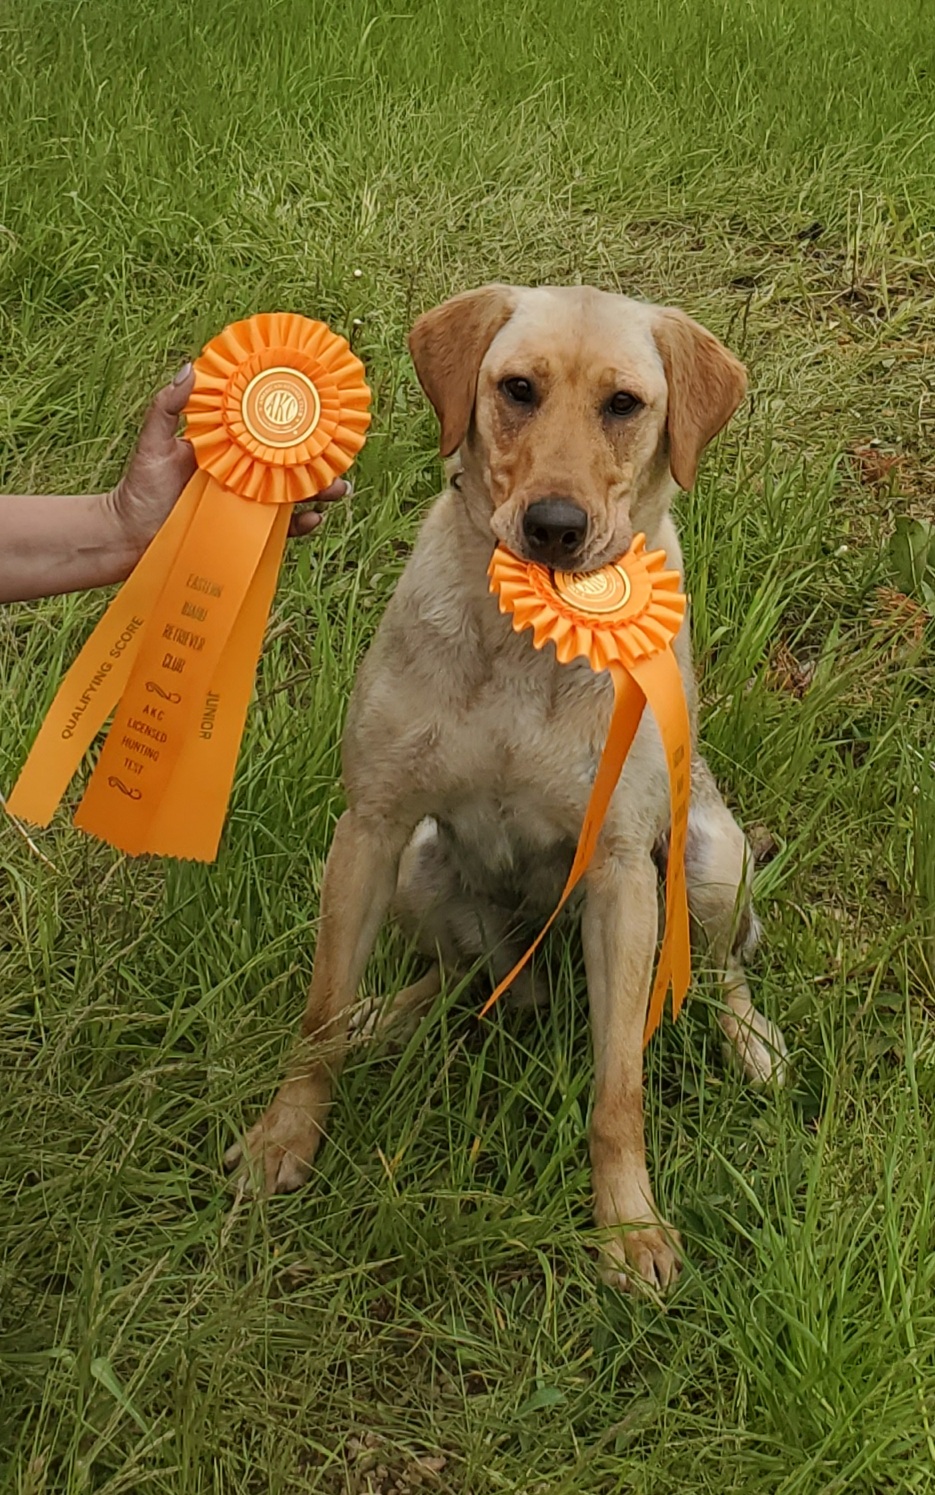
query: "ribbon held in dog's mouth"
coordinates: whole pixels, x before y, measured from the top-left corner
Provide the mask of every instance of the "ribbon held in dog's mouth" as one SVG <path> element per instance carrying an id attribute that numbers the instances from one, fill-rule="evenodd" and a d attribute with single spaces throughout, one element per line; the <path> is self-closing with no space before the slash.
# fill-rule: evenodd
<path id="1" fill-rule="evenodd" d="M 371 401 L 361 362 L 325 324 L 296 315 L 273 312 L 233 324 L 207 344 L 195 365 L 195 382 L 185 413 L 187 436 L 199 467 L 157 535 L 82 649 L 59 689 L 7 805 L 13 816 L 42 825 L 48 824 L 85 752 L 112 712 L 114 719 L 75 816 L 76 826 L 130 855 L 149 854 L 212 862 L 217 854 L 263 634 L 274 594 L 293 505 L 316 495 L 348 469 L 365 441 Z"/>
<path id="2" fill-rule="evenodd" d="M 658 727 L 668 767 L 671 817 L 666 884 L 664 935 L 646 1018 L 644 1041 L 648 1043 L 659 1024 L 670 986 L 674 1019 L 680 1010 L 690 983 L 689 921 L 685 872 L 685 851 L 690 795 L 691 729 L 681 674 L 672 646 L 687 609 L 678 574 L 667 570 L 664 551 L 646 552 L 644 535 L 637 535 L 625 556 L 593 573 L 560 573 L 516 557 L 502 546 L 496 548 L 489 567 L 490 585 L 502 612 L 511 614 L 515 631 L 531 629 L 535 649 L 552 642 L 562 665 L 581 658 L 596 672 L 609 671 L 615 693 L 611 722 L 588 803 L 570 874 L 556 909 L 532 945 L 490 996 L 480 1015 L 485 1015 L 526 965 L 591 863 L 605 816 L 647 702 Z"/>

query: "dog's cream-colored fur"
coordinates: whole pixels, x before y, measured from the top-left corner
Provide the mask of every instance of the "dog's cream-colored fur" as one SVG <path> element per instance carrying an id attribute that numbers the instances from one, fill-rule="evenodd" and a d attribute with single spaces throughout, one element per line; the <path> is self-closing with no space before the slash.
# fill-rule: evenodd
<path id="1" fill-rule="evenodd" d="M 609 721 L 611 684 L 582 663 L 565 667 L 514 630 L 488 591 L 487 566 L 497 540 L 520 555 L 529 553 L 522 519 L 531 503 L 558 494 L 585 511 L 589 524 L 574 570 L 593 570 L 624 551 L 639 530 L 681 572 L 683 561 L 669 506 L 677 487 L 691 488 L 703 449 L 732 415 L 746 390 L 744 368 L 712 335 L 682 313 L 586 288 L 519 288 L 491 285 L 456 297 L 419 319 L 409 341 L 418 376 L 438 415 L 450 482 L 430 512 L 355 684 L 343 746 L 347 809 L 337 826 L 323 880 L 319 939 L 303 1030 L 305 1046 L 270 1108 L 228 1158 L 268 1191 L 293 1190 L 308 1178 L 328 1111 L 362 974 L 381 925 L 392 907 L 434 965 L 426 977 L 395 998 L 390 1017 L 416 1013 L 439 992 L 439 965 L 458 971 L 485 957 L 494 980 L 505 974 L 554 907 L 565 881 Z M 657 1214 L 645 1158 L 642 1107 L 642 1034 L 658 932 L 657 862 L 664 854 L 669 803 L 665 761 L 651 713 L 647 710 L 628 758 L 579 901 L 595 1063 L 595 1095 L 590 1134 L 595 1219 L 602 1232 L 602 1273 L 617 1285 L 667 1287 L 679 1270 L 679 1236 Z M 741 962 L 757 930 L 750 900 L 752 857 L 702 758 L 695 753 L 687 858 L 689 900 L 695 933 L 724 984 L 723 1033 L 750 1078 L 781 1077 L 786 1052 L 781 1033 L 753 1007 Z M 674 642 L 695 726 L 696 695 L 687 622 Z M 521 377 L 534 388 L 535 402 L 517 405 L 504 383 Z M 639 402 L 625 417 L 612 413 L 608 401 L 620 390 Z M 512 991 L 522 1001 L 536 998 L 525 972 Z"/>

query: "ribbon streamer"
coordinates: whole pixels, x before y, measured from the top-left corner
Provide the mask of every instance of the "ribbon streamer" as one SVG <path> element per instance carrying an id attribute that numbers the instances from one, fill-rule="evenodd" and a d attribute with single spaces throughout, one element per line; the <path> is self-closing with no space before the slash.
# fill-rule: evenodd
<path id="1" fill-rule="evenodd" d="M 359 359 L 324 324 L 289 314 L 266 314 L 232 325 L 207 345 L 195 365 L 195 383 L 186 411 L 186 433 L 200 466 L 170 515 L 65 676 L 7 804 L 12 815 L 47 826 L 85 752 L 112 712 L 114 719 L 75 816 L 75 825 L 131 855 L 149 854 L 212 861 L 217 854 L 252 686 L 294 503 L 313 497 L 349 467 L 366 439 L 370 396 Z"/>
<path id="2" fill-rule="evenodd" d="M 678 1016 L 690 983 L 690 937 L 685 868 L 685 846 L 690 796 L 691 729 L 680 670 L 671 646 L 684 618 L 686 604 L 677 573 L 664 570 L 665 552 L 645 552 L 645 536 L 637 535 L 625 556 L 594 573 L 562 573 L 520 560 L 502 547 L 496 548 L 490 564 L 491 591 L 497 594 L 501 611 L 512 614 L 515 631 L 531 628 L 536 649 L 551 641 L 561 664 L 584 657 L 594 671 L 609 671 L 613 685 L 614 703 L 607 739 L 600 759 L 571 868 L 558 905 L 531 946 L 493 992 L 480 1013 L 484 1016 L 513 982 L 542 941 L 592 861 L 606 813 L 647 703 L 656 719 L 666 757 L 670 789 L 670 832 L 666 884 L 665 930 L 643 1032 L 647 1044 L 660 1023 L 667 993 L 671 986 L 673 1019 Z"/>

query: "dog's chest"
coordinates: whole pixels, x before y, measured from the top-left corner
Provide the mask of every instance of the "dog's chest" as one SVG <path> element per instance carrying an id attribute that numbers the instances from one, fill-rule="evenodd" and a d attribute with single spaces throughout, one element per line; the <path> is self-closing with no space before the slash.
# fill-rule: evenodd
<path id="1" fill-rule="evenodd" d="M 567 877 L 609 726 L 614 695 L 608 679 L 574 666 L 558 667 L 546 658 L 521 672 L 509 669 L 494 674 L 451 726 L 462 750 L 440 741 L 439 776 L 432 812 L 444 827 L 466 883 L 493 896 L 497 902 L 542 913 L 553 907 Z M 648 841 L 665 811 L 665 786 L 653 773 L 651 744 L 642 733 L 629 761 L 609 819 L 627 827 L 628 838 L 645 813 Z M 445 767 L 455 761 L 460 769 L 458 781 L 450 780 Z M 464 742 L 471 743 L 470 756 L 463 755 Z"/>
<path id="2" fill-rule="evenodd" d="M 463 769 L 473 792 L 484 787 L 503 809 L 522 814 L 537 805 L 555 805 L 560 815 L 566 804 L 577 820 L 589 793 L 610 722 L 613 698 L 609 679 L 578 665 L 558 666 L 551 657 L 540 656 L 530 647 L 493 661 L 487 676 L 460 704 L 451 721 L 451 730 L 471 747 Z"/>
<path id="3" fill-rule="evenodd" d="M 451 723 L 450 734 L 460 745 L 449 752 L 441 741 L 435 813 L 444 826 L 464 881 L 503 903 L 538 910 L 554 905 L 568 871 L 594 778 L 609 715 L 609 702 L 596 679 L 557 681 L 545 671 L 514 672 L 494 673 Z"/>

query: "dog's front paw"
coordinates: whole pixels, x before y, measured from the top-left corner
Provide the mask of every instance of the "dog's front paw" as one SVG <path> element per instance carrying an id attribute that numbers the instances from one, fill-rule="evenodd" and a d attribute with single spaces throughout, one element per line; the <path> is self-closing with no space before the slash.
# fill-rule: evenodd
<path id="1" fill-rule="evenodd" d="M 679 1233 L 662 1222 L 644 1226 L 621 1227 L 620 1231 L 602 1244 L 599 1263 L 599 1275 L 605 1284 L 618 1290 L 652 1295 L 665 1292 L 674 1285 L 681 1267 L 681 1244 Z"/>
<path id="2" fill-rule="evenodd" d="M 295 1191 L 308 1180 L 322 1134 L 314 1117 L 321 1112 L 321 1099 L 315 1087 L 306 1082 L 295 1080 L 285 1083 L 268 1109 L 242 1140 L 229 1148 L 224 1157 L 225 1168 L 234 1173 L 234 1181 L 245 1193 L 264 1196 Z"/>

